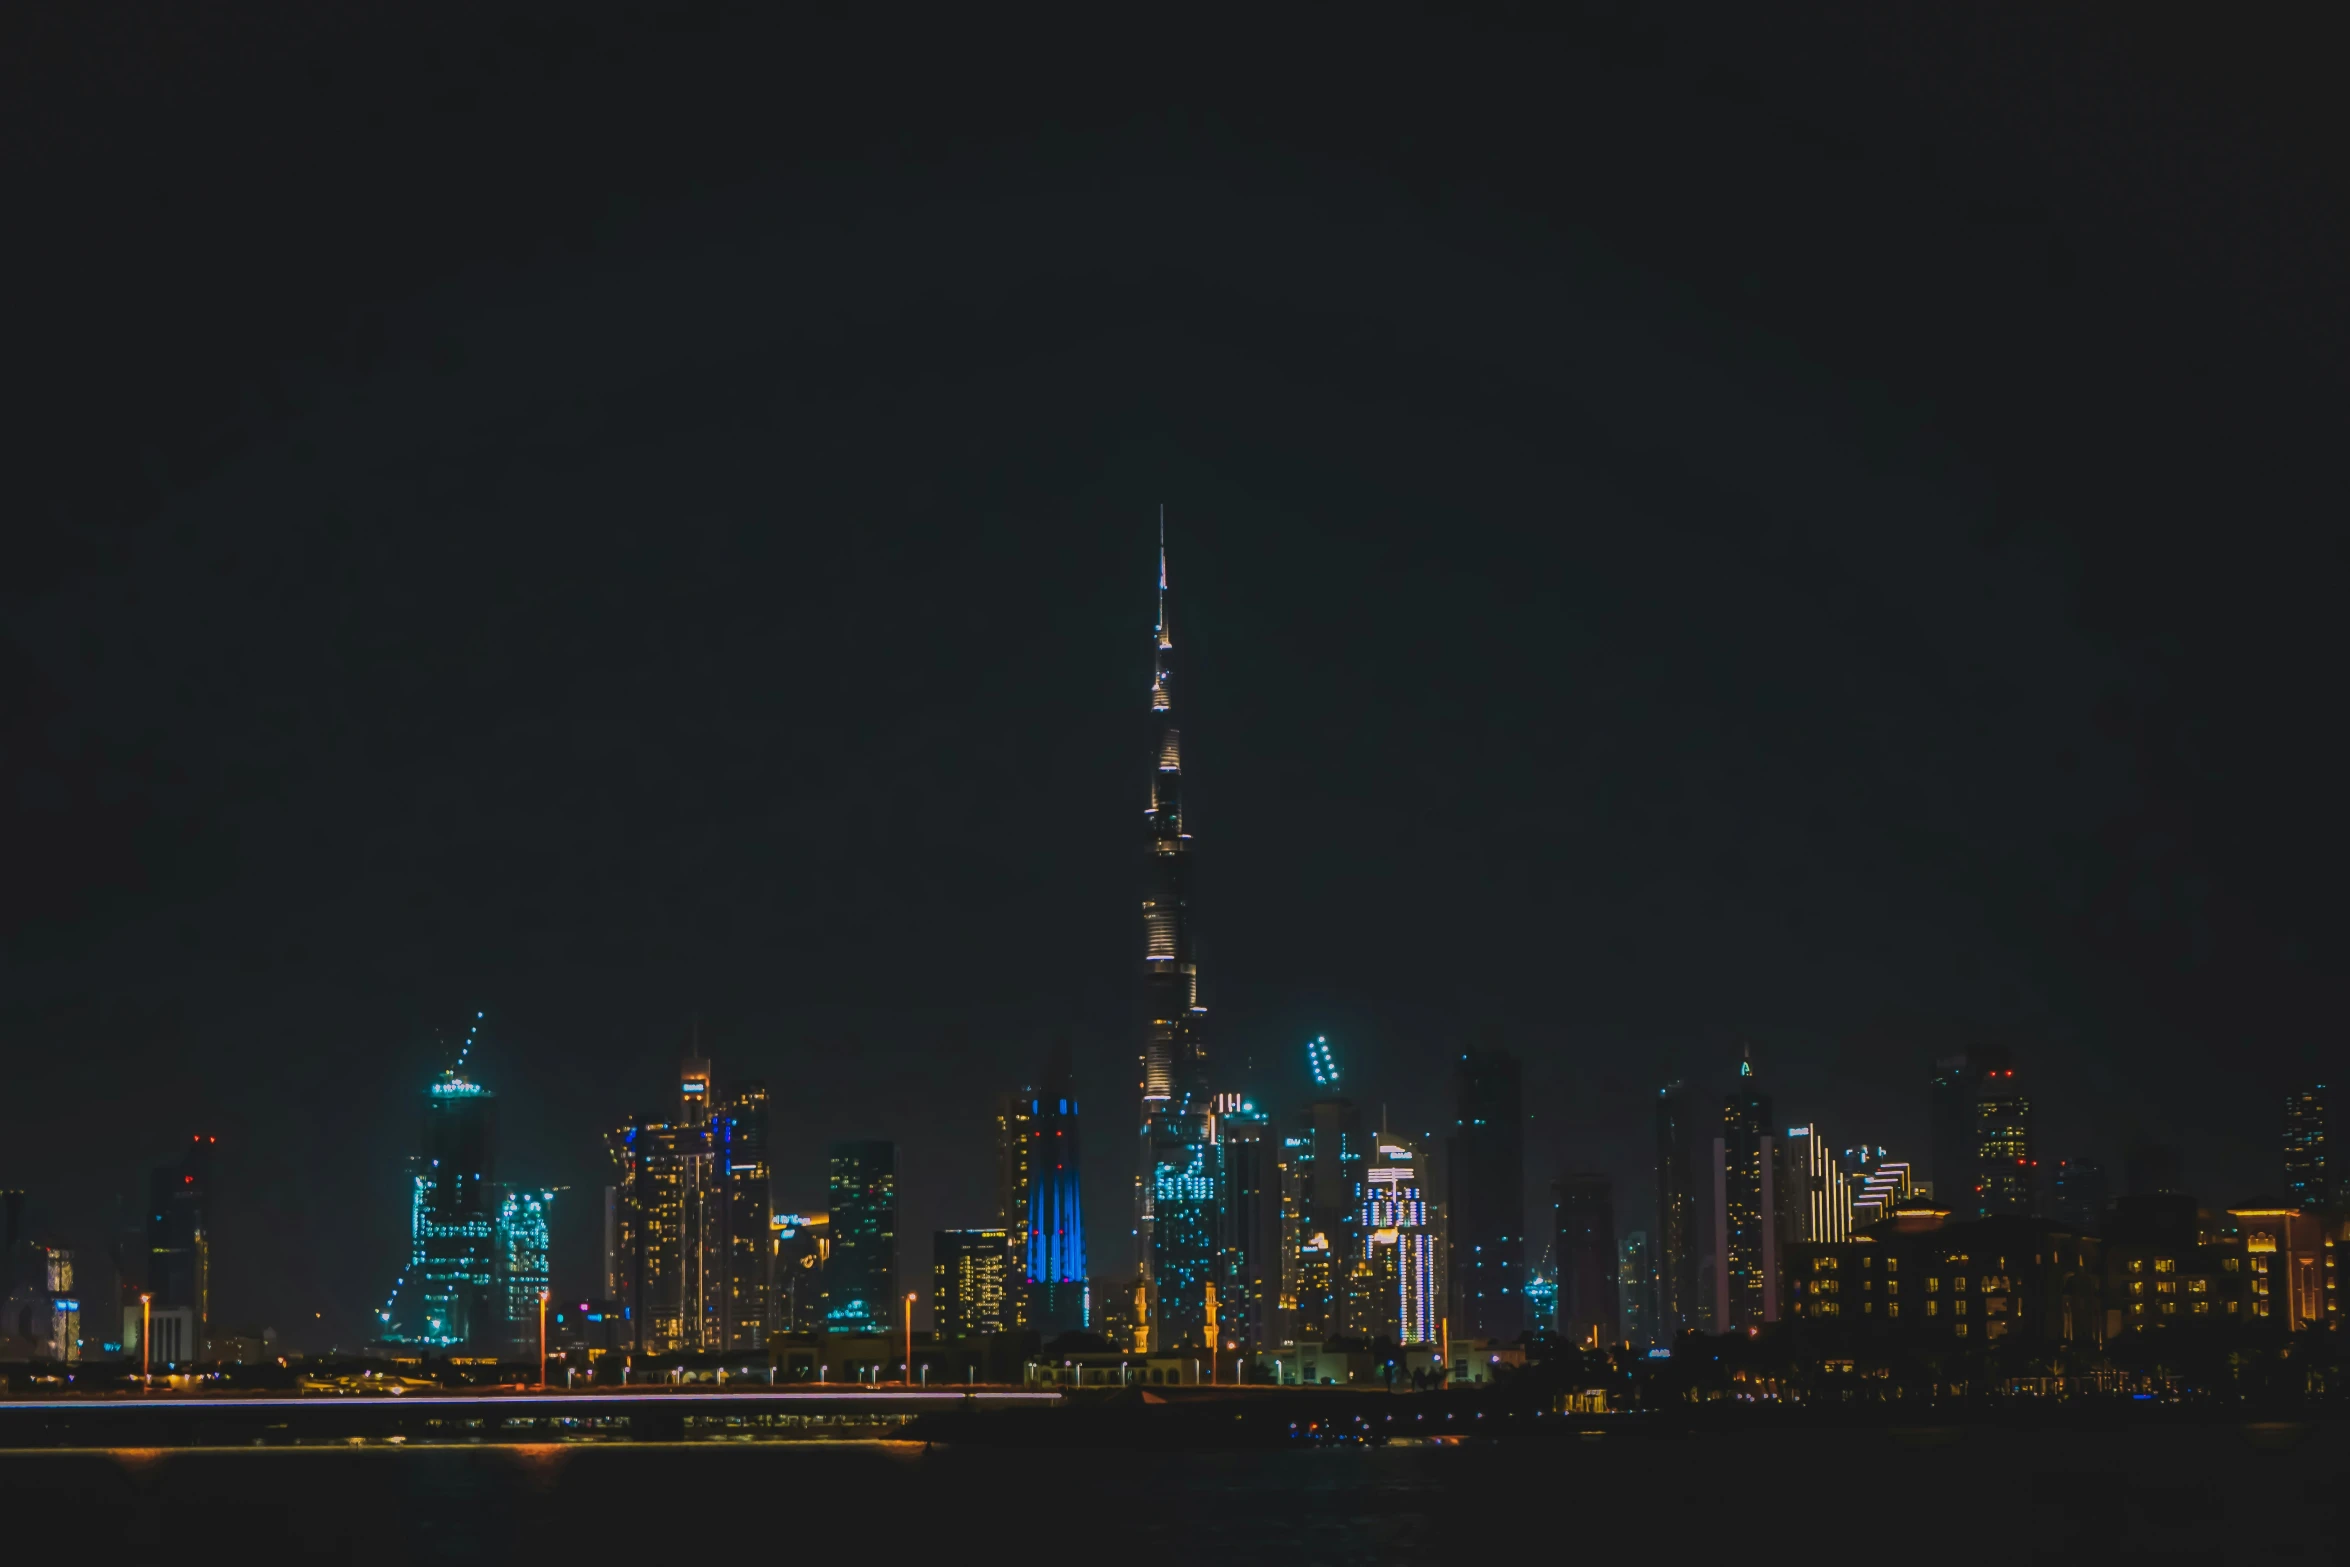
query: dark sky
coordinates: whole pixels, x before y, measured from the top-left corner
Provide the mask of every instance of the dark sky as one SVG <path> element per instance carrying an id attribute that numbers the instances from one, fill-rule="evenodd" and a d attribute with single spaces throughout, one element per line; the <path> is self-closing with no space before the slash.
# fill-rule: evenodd
<path id="1" fill-rule="evenodd" d="M 440 1028 L 485 1008 L 507 1177 L 572 1186 L 558 1281 L 586 1285 L 603 1126 L 665 1103 L 690 1015 L 722 1070 L 771 1082 L 783 1200 L 819 1203 L 823 1141 L 878 1134 L 901 1143 L 903 1264 L 927 1273 L 929 1229 L 990 1216 L 986 1103 L 1070 1034 L 1087 1103 L 1097 1270 L 1124 1263 L 1153 518 L 1168 507 L 1210 1050 L 1269 1103 L 1302 1097 L 1301 1040 L 1328 1032 L 1361 1099 L 1413 1128 L 1443 1121 L 1450 1050 L 1492 1028 L 1528 1058 L 1531 1177 L 1611 1170 L 1629 1229 L 1649 1203 L 1647 1098 L 1667 1070 L 1718 1080 L 1748 1041 L 1785 1117 L 1921 1155 L 1930 1059 L 1967 1041 L 2011 1045 L 2030 1077 L 2050 1158 L 2173 1139 L 2213 1198 L 2270 1188 L 2280 1088 L 2338 1068 L 2345 1031 L 2340 619 L 2350 231 L 2337 21 L 2284 10 L 2216 23 L 2065 5 L 1985 8 L 1600 6 L 1014 20 L 873 11 L 854 24 L 586 3 L 81 8 L 0 48 L 13 326 L 0 597 L 0 1184 L 28 1186 L 43 1222 L 100 1249 L 115 1199 L 194 1130 L 221 1137 L 216 1316 L 351 1342 L 402 1257 L 404 1158 Z"/>

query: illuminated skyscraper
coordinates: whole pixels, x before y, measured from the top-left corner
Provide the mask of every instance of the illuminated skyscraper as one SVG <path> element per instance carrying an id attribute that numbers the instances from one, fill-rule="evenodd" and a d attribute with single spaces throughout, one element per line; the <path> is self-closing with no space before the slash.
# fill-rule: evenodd
<path id="1" fill-rule="evenodd" d="M 711 1064 L 695 1050 L 680 1067 L 678 1114 L 669 1121 L 640 1118 L 606 1136 L 616 1175 L 609 1226 L 613 1298 L 628 1310 L 631 1347 L 647 1352 L 744 1350 L 765 1346 L 774 1252 L 769 1216 L 772 1173 L 767 1154 L 767 1094 L 755 1081 L 724 1096 L 715 1086 Z"/>
<path id="2" fill-rule="evenodd" d="M 1515 1340 L 1527 1328 L 1523 1289 L 1526 1255 L 1524 1123 L 1521 1063 L 1501 1048 L 1464 1051 L 1454 1067 L 1455 1123 L 1448 1150 L 1446 1217 L 1450 1246 L 1450 1317 L 1454 1333 L 1466 1340 Z"/>
<path id="3" fill-rule="evenodd" d="M 478 1013 L 454 1062 L 429 1085 L 424 1102 L 422 1150 L 412 1162 L 411 1242 L 408 1266 L 381 1315 L 387 1339 L 430 1347 L 497 1346 L 503 1336 L 504 1313 L 494 1291 L 496 1229 L 499 1197 L 495 1183 L 495 1097 L 467 1074 L 470 1051 L 478 1040 L 482 1014 Z"/>
<path id="4" fill-rule="evenodd" d="M 1146 870 L 1142 910 L 1144 1019 L 1140 1077 L 1143 1167 L 1138 1186 L 1137 1227 L 1141 1271 L 1155 1284 L 1162 1255 L 1193 1279 L 1178 1292 L 1196 1294 L 1206 1281 L 1207 1258 L 1199 1247 L 1211 1246 L 1215 1225 L 1212 1212 L 1186 1210 L 1180 1241 L 1171 1252 L 1154 1238 L 1159 1194 L 1191 1192 L 1214 1161 L 1207 1147 L 1207 1092 L 1199 1029 L 1201 1016 L 1189 904 L 1191 842 L 1183 820 L 1181 742 L 1173 707 L 1174 655 L 1162 510 L 1151 701 L 1153 770 L 1146 812 Z"/>
<path id="5" fill-rule="evenodd" d="M 1711 1322 L 1710 1302 L 1701 1283 L 1700 1259 L 1703 1251 L 1699 1194 L 1700 1148 L 1710 1147 L 1710 1138 L 1700 1138 L 1698 1101 L 1687 1084 L 1677 1080 L 1660 1089 L 1656 1109 L 1658 1214 L 1654 1240 L 1656 1315 L 1653 1330 L 1659 1342 L 1668 1344 L 1683 1331 L 1704 1328 Z"/>
<path id="6" fill-rule="evenodd" d="M 780 1213 L 770 1216 L 770 1232 L 773 1239 L 773 1307 L 775 1328 L 789 1332 L 819 1332 L 824 1325 L 823 1270 L 829 1255 L 829 1216 Z"/>
<path id="7" fill-rule="evenodd" d="M 894 1145 L 886 1141 L 853 1141 L 832 1144 L 829 1161 L 829 1255 L 824 1270 L 826 1330 L 837 1333 L 891 1333 L 899 1330 L 900 1310 L 896 1268 Z"/>
<path id="8" fill-rule="evenodd" d="M 1637 1349 L 1645 1349 L 1657 1342 L 1655 1334 L 1655 1280 L 1647 1231 L 1636 1230 L 1625 1235 L 1619 1246 L 1618 1297 L 1623 1339 Z"/>
<path id="9" fill-rule="evenodd" d="M 1440 1237 L 1426 1196 L 1418 1140 L 1384 1131 L 1372 1139 L 1372 1150 L 1364 1162 L 1359 1222 L 1360 1250 L 1349 1273 L 1359 1284 L 1350 1295 L 1347 1330 L 1352 1335 L 1409 1346 L 1439 1343 L 1443 1308 L 1440 1266 Z"/>
<path id="10" fill-rule="evenodd" d="M 1154 1141 L 1151 1313 L 1153 1350 L 1203 1346 L 1208 1322 L 1208 1290 L 1222 1275 L 1223 1146 L 1212 1133 L 1212 1112 L 1202 1111 L 1194 1134 L 1190 1115 L 1177 1122 L 1180 1133 Z"/>
<path id="11" fill-rule="evenodd" d="M 941 1340 L 959 1340 L 1005 1332 L 1010 1326 L 1007 1307 L 1011 1252 L 1009 1233 L 999 1228 L 934 1231 L 933 1256 L 933 1308 L 936 1331 Z"/>
<path id="12" fill-rule="evenodd" d="M 1751 1057 L 1740 1060 L 1740 1086 L 1724 1103 L 1722 1136 L 1715 1141 L 1716 1221 L 1715 1301 L 1717 1331 L 1778 1321 L 1778 1264 L 1784 1167 L 1770 1097 L 1755 1087 Z"/>
<path id="13" fill-rule="evenodd" d="M 1556 1331 L 1569 1343 L 1598 1349 L 1618 1342 L 1621 1336 L 1617 1285 L 1620 1262 L 1615 1233 L 1611 1181 L 1602 1174 L 1583 1173 L 1565 1176 L 1553 1184 L 1556 1273 Z"/>
<path id="14" fill-rule="evenodd" d="M 549 1221 L 554 1191 L 502 1191 L 495 1233 L 493 1283 L 499 1311 L 501 1348 L 516 1354 L 527 1354 L 537 1341 L 540 1298 L 552 1286 Z"/>
<path id="15" fill-rule="evenodd" d="M 217 1138 L 197 1134 L 178 1160 L 150 1170 L 147 1233 L 147 1291 L 152 1311 L 187 1311 L 190 1315 L 194 1353 L 181 1358 L 195 1358 L 209 1341 L 209 1214 L 212 1190 L 212 1160 Z"/>
<path id="16" fill-rule="evenodd" d="M 2003 1214 L 2031 1215 L 2037 1211 L 2038 1168 L 2033 1145 L 2031 1100 L 2013 1085 L 2014 1070 L 2007 1067 L 1976 1101 L 1976 1116 L 1979 1202 L 1984 1215 Z"/>
<path id="17" fill-rule="evenodd" d="M 1338 1093 L 1341 1083 L 1335 1055 L 1324 1038 L 1308 1043 L 1308 1060 L 1318 1091 L 1295 1135 L 1284 1139 L 1283 1235 L 1284 1303 L 1290 1315 L 1289 1333 L 1297 1343 L 1315 1343 L 1352 1330 L 1345 1319 L 1348 1281 L 1361 1253 L 1361 1210 L 1364 1166 L 1370 1145 L 1356 1106 Z"/>
<path id="18" fill-rule="evenodd" d="M 722 1196 L 723 1304 L 723 1337 L 709 1347 L 736 1351 L 765 1349 L 770 1318 L 773 1265 L 770 1224 L 772 1174 L 768 1153 L 768 1097 L 763 1082 L 746 1082 L 734 1088 L 721 1104 L 711 1123 L 712 1162 Z"/>
<path id="19" fill-rule="evenodd" d="M 1850 1238 L 1853 1228 L 1852 1192 L 1834 1152 L 1815 1125 L 1788 1128 L 1785 1164 L 1790 1185 L 1789 1239 L 1838 1243 Z"/>
<path id="20" fill-rule="evenodd" d="M 1932 1081 L 1930 1167 L 1933 1195 L 1938 1203 L 1962 1221 L 1991 1213 L 1985 1198 L 1978 1102 L 2013 1077 L 2011 1056 L 2004 1048 L 1977 1046 L 1939 1061 Z"/>
<path id="21" fill-rule="evenodd" d="M 2284 1099 L 2283 1154 L 2286 1201 L 2304 1211 L 2330 1208 L 2335 1197 L 2329 1168 L 2330 1097 L 2323 1083 L 2289 1090 Z"/>
<path id="22" fill-rule="evenodd" d="M 1217 1136 L 1223 1150 L 1225 1189 L 1222 1214 L 1224 1263 L 1220 1284 L 1220 1345 L 1227 1351 L 1257 1351 L 1282 1342 L 1284 1316 L 1280 1307 L 1282 1280 L 1282 1140 L 1263 1111 L 1239 1094 L 1217 1096 Z"/>
<path id="23" fill-rule="evenodd" d="M 1048 1337 L 1087 1328 L 1088 1265 L 1082 1203 L 1080 1122 L 1068 1044 L 1056 1044 L 1040 1091 L 1030 1100 L 1020 1121 L 1026 1140 L 1021 1162 L 1027 1205 L 1020 1227 L 1021 1241 L 1014 1302 L 1025 1301 L 1026 1321 Z"/>
<path id="24" fill-rule="evenodd" d="M 998 1095 L 994 1120 L 996 1155 L 996 1224 L 1006 1232 L 1008 1249 L 1014 1261 L 1007 1311 L 1014 1326 L 1028 1326 L 1029 1314 L 1026 1284 L 1028 1269 L 1029 1231 L 1031 1200 L 1032 1116 L 1038 1094 L 1027 1088 Z"/>

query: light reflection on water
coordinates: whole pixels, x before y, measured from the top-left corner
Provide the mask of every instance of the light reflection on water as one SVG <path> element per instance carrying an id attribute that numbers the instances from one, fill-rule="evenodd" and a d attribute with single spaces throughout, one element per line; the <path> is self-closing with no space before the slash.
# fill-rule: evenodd
<path id="1" fill-rule="evenodd" d="M 1928 1454 L 1868 1431 L 1772 1431 L 1500 1449 L 1464 1447 L 1182 1453 L 927 1448 L 909 1442 L 382 1444 L 196 1450 L 144 1449 L 0 1453 L 0 1495 L 16 1560 L 49 1542 L 83 1560 L 179 1562 L 199 1546 L 228 1544 L 249 1561 L 399 1562 L 674 1554 L 688 1542 L 767 1554 L 968 1555 L 984 1540 L 1051 1554 L 1112 1554 L 1118 1566 L 1458 1562 L 1517 1545 L 1548 1561 L 1576 1540 L 1595 1547 L 1638 1525 L 1712 1556 L 1696 1537 L 1729 1516 L 1777 1517 L 1833 1474 L 1839 1532 L 1901 1542 L 1900 1560 L 1939 1560 L 1936 1541 L 2026 1540 L 2047 1551 L 2329 1552 L 2338 1540 L 2340 1497 L 2350 1493 L 2350 1436 L 2321 1425 L 2288 1447 L 2226 1427 L 2099 1434 L 1963 1430 Z M 1920 1528 L 1920 1463 L 1935 1497 L 1965 1497 L 1966 1528 Z"/>

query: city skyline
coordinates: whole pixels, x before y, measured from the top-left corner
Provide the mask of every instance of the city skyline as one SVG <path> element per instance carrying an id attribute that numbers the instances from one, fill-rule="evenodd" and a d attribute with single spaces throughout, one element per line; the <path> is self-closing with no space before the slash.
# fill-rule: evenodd
<path id="1" fill-rule="evenodd" d="M 678 1033 L 697 1012 L 715 1060 L 768 1084 L 785 1210 L 822 1203 L 805 1150 L 843 1134 L 900 1146 L 908 1237 L 991 1221 L 958 1197 L 991 1148 L 966 1107 L 1023 1084 L 1065 1035 L 1088 1113 L 1086 1227 L 1098 1253 L 1133 1227 L 1135 813 L 1145 804 L 1156 507 L 1167 504 L 1201 980 L 1217 1084 L 1290 1094 L 1300 1041 L 1326 1034 L 1401 1129 L 1447 1134 L 1450 1062 L 1493 1030 L 1526 1064 L 1528 1206 L 1563 1169 L 1613 1171 L 1620 1214 L 1647 1213 L 1653 1090 L 1679 1077 L 1710 1102 L 1749 1041 L 1787 1120 L 1930 1166 L 1918 1064 L 1999 1046 L 2034 1076 L 2032 1141 L 2123 1188 L 2133 1147 L 2183 1148 L 2195 1188 L 2267 1185 L 2277 1093 L 2331 1075 L 2348 1016 L 2329 701 L 2343 305 L 2332 93 L 2297 75 L 2327 49 L 2173 36 L 2157 16 L 1774 26 L 1735 10 L 1350 18 L 1373 57 L 1439 75 L 1434 109 L 1404 113 L 1305 24 L 1268 25 L 1261 50 L 1187 33 L 1113 84 L 961 32 L 878 87 L 850 70 L 778 95 L 761 72 L 806 39 L 750 17 L 679 35 L 590 3 L 575 48 L 414 7 L 389 20 L 193 14 L 134 71 L 88 18 L 42 35 L 19 96 L 50 130 L 0 149 L 43 309 L 19 345 L 34 399 L 6 483 L 31 540 L 0 608 L 1 1033 L 32 1107 L 135 1084 L 106 1139 L 24 1112 L 0 1130 L 0 1179 L 70 1234 L 113 1237 L 141 1207 L 152 1163 L 218 1136 L 217 1316 L 350 1338 L 372 1318 L 405 1238 L 406 1104 L 439 1067 L 432 1030 L 486 1010 L 506 1161 L 575 1197 L 603 1173 L 575 1129 L 670 1102 Z M 593 1254 L 600 1216 L 558 1198 L 557 1255 Z"/>
<path id="2" fill-rule="evenodd" d="M 821 1213 L 830 1222 L 814 1320 L 830 1332 L 887 1334 L 907 1307 L 930 1322 L 1069 1333 L 1125 1322 L 1128 1293 L 1149 1324 L 1138 1343 L 1224 1343 L 1243 1354 L 1309 1334 L 1437 1343 L 1437 1324 L 1506 1341 L 1521 1327 L 1605 1344 L 1622 1325 L 1763 1328 L 1794 1312 L 1790 1247 L 1842 1242 L 1920 1189 L 1957 1219 L 2050 1216 L 2097 1229 L 2108 1197 L 2187 1191 L 2183 1149 L 2137 1138 L 2116 1191 L 2101 1161 L 2057 1157 L 2036 1130 L 2034 1076 L 2005 1044 L 1974 1045 L 1933 1061 L 1924 1136 L 1899 1159 L 1882 1143 L 1835 1150 L 1832 1129 L 1786 1122 L 1743 1041 L 1717 1123 L 1681 1077 L 1656 1089 L 1651 1201 L 1616 1218 L 1617 1187 L 1638 1194 L 1642 1171 L 1529 1171 L 1520 1149 L 1536 1114 L 1521 1101 L 1521 1059 L 1493 1045 L 1456 1052 L 1447 1133 L 1369 1127 L 1326 1033 L 1303 1045 L 1310 1094 L 1285 1107 L 1274 1090 L 1212 1092 L 1209 1068 L 1192 922 L 1165 514 L 1160 512 L 1150 694 L 1152 775 L 1141 918 L 1140 1141 L 1132 1271 L 1088 1249 L 1074 1052 L 1061 1035 L 1035 1085 L 992 1095 L 993 1165 L 951 1199 L 961 1210 L 992 1198 L 992 1214 L 935 1230 L 935 1288 L 900 1213 L 895 1141 L 830 1139 Z M 479 1009 L 423 1096 L 425 1135 L 413 1172 L 408 1258 L 370 1336 L 436 1349 L 517 1349 L 532 1308 L 554 1285 L 620 1313 L 635 1353 L 749 1351 L 797 1316 L 774 1264 L 784 1248 L 764 1081 L 717 1077 L 691 1018 L 672 1115 L 640 1115 L 604 1137 L 615 1183 L 602 1188 L 602 1244 L 591 1273 L 551 1244 L 558 1191 L 499 1176 L 496 1093 L 471 1064 L 488 1013 Z M 182 1165 L 152 1171 L 153 1263 L 172 1341 L 208 1344 L 212 1140 L 200 1133 Z M 2331 1198 L 2330 1099 L 2322 1083 L 2283 1088 L 2275 1181 L 2227 1201 L 2321 1207 Z M 1546 1232 L 1525 1192 L 1549 1191 L 1545 1320 L 1522 1305 L 1533 1270 L 1525 1242 Z M 1623 1271 L 1635 1243 L 1648 1272 L 1636 1282 Z M 116 1307 L 104 1302 L 92 1321 L 108 1333 Z M 1514 1183 L 1513 1215 L 1493 1195 Z M 199 1216 L 169 1220 L 175 1200 Z"/>

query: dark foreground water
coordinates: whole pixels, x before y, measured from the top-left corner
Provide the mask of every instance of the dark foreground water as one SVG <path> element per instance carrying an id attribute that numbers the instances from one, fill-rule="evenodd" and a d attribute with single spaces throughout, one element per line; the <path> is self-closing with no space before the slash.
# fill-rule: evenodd
<path id="1" fill-rule="evenodd" d="M 882 1563 L 990 1560 L 1224 1567 L 1228 1563 L 1561 1562 L 1600 1553 L 1641 1562 L 1909 1562 L 2342 1561 L 2344 1492 L 2350 1488 L 2350 1432 L 2335 1427 L 2213 1427 L 2094 1435 L 1973 1428 L 1899 1432 L 1753 1431 L 1672 1438 L 1612 1434 L 1540 1449 L 1396 1448 L 1190 1454 L 930 1449 L 885 1443 L 293 1448 L 0 1453 L 0 1539 L 15 1562 L 116 1561 L 520 1562 L 795 1561 Z"/>

